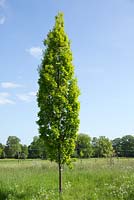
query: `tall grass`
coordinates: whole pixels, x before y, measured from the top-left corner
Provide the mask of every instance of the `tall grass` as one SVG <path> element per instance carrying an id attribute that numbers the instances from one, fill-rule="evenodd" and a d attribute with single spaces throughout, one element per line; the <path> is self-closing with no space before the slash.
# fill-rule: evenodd
<path id="1" fill-rule="evenodd" d="M 64 166 L 63 173 L 63 192 L 62 199 L 65 200 L 123 200 L 134 200 L 134 159 L 115 159 L 111 161 L 107 159 L 90 159 L 86 160 L 78 160 L 74 162 L 74 166 L 71 170 Z M 0 160 L 0 200 L 16 200 L 20 199 L 27 200 L 59 200 L 58 191 L 58 167 L 56 163 L 52 163 L 48 161 L 34 160 L 27 160 L 18 162 L 17 160 Z"/>

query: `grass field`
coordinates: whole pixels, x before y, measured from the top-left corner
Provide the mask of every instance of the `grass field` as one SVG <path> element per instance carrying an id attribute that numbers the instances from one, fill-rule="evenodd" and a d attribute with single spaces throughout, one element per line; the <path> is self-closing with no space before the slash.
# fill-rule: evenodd
<path id="1" fill-rule="evenodd" d="M 74 164 L 73 169 L 68 169 L 65 165 L 63 172 L 63 200 L 134 200 L 134 159 L 115 159 L 111 161 L 107 159 L 98 159 L 78 160 L 72 164 Z M 16 160 L 0 160 L 0 200 L 15 200 L 19 199 L 28 200 L 58 200 L 58 169 L 56 164 L 48 161 L 38 160 L 24 160 L 19 162 Z"/>

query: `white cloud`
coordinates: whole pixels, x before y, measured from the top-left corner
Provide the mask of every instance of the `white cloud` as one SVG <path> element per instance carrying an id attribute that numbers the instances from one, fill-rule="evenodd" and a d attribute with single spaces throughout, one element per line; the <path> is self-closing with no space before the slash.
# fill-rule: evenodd
<path id="1" fill-rule="evenodd" d="M 19 100 L 26 102 L 31 102 L 33 99 L 34 96 L 35 98 L 36 94 L 35 92 L 30 92 L 28 93 L 15 95 L 17 96 Z"/>
<path id="2" fill-rule="evenodd" d="M 11 82 L 2 82 L 1 85 L 2 88 L 7 88 L 5 89 L 12 88 L 16 88 L 21 87 L 21 85 Z"/>
<path id="3" fill-rule="evenodd" d="M 29 95 L 27 94 L 18 94 L 17 96 L 19 100 L 27 102 L 30 102 L 31 100 Z"/>
<path id="4" fill-rule="evenodd" d="M 6 7 L 6 0 L 0 0 L 0 8 L 2 11 L 2 13 L 5 9 Z M 6 19 L 6 17 L 2 14 L 1 13 L 0 20 L 0 25 L 3 25 L 5 23 Z"/>
<path id="5" fill-rule="evenodd" d="M 42 48 L 40 47 L 31 47 L 30 49 L 26 49 L 26 53 L 27 52 L 31 55 L 36 58 L 40 58 L 42 55 Z"/>
<path id="6" fill-rule="evenodd" d="M 1 16 L 0 19 L 0 25 L 3 25 L 4 24 L 6 19 L 5 16 Z"/>
<path id="7" fill-rule="evenodd" d="M 36 92 L 29 92 L 29 95 L 32 96 L 36 96 Z"/>
<path id="8" fill-rule="evenodd" d="M 10 100 L 9 97 L 10 97 L 9 93 L 1 92 L 0 95 L 0 105 L 9 104 L 14 104 L 14 101 Z"/>
<path id="9" fill-rule="evenodd" d="M 0 0 L 0 7 L 5 7 L 5 4 L 6 0 Z"/>

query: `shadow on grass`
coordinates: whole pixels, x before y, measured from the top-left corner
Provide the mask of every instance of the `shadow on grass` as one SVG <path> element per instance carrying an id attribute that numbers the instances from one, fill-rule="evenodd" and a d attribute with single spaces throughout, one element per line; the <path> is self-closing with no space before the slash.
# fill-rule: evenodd
<path id="1" fill-rule="evenodd" d="M 0 200 L 6 200 L 8 196 L 8 194 L 9 193 L 5 192 L 0 191 Z"/>
<path id="2" fill-rule="evenodd" d="M 0 191 L 0 200 L 8 200 L 9 197 L 13 197 L 14 199 L 18 200 L 19 199 L 23 199 L 24 200 L 26 196 L 26 194 L 19 194 L 13 195 L 9 192 L 9 194 L 7 190 L 6 192 Z M 11 196 L 9 195 L 11 194 Z"/>

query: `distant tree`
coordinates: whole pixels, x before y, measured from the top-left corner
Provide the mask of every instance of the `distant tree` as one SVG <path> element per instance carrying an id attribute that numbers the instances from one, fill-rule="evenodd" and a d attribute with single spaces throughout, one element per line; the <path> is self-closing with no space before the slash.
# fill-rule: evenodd
<path id="1" fill-rule="evenodd" d="M 121 151 L 122 155 L 122 156 L 127 157 L 134 157 L 134 137 L 131 135 L 127 135 L 123 137 L 122 137 L 121 141 L 122 140 L 121 144 L 122 148 L 122 153 Z"/>
<path id="2" fill-rule="evenodd" d="M 99 157 L 99 147 L 98 138 L 97 137 L 93 137 L 92 142 L 92 146 L 93 154 L 92 152 L 93 157 Z"/>
<path id="3" fill-rule="evenodd" d="M 134 157 L 134 136 L 130 135 L 126 135 L 126 136 L 121 137 L 123 138 L 115 138 L 112 142 L 113 147 L 117 155 L 117 156 L 122 157 Z"/>
<path id="4" fill-rule="evenodd" d="M 92 155 L 92 152 L 91 139 L 89 135 L 80 133 L 77 138 L 76 144 L 76 148 L 78 157 L 88 158 L 89 157 Z"/>
<path id="5" fill-rule="evenodd" d="M 1 156 L 2 159 L 6 158 L 6 155 L 4 149 L 3 150 Z"/>
<path id="6" fill-rule="evenodd" d="M 100 136 L 99 139 L 99 145 L 100 155 L 104 157 L 107 157 L 113 155 L 113 150 L 112 143 L 109 139 L 104 136 Z"/>
<path id="7" fill-rule="evenodd" d="M 31 158 L 40 158 L 41 156 L 40 148 L 38 144 L 39 137 L 38 136 L 34 136 L 33 140 L 29 146 L 28 149 L 28 157 Z"/>
<path id="8" fill-rule="evenodd" d="M 4 144 L 0 143 L 0 148 L 3 149 L 3 145 Z"/>
<path id="9" fill-rule="evenodd" d="M 113 150 L 112 143 L 109 139 L 104 136 L 100 136 L 97 140 L 97 138 L 93 138 L 92 143 L 95 157 L 108 157 L 112 155 L 113 155 Z"/>
<path id="10" fill-rule="evenodd" d="M 52 31 L 49 32 L 47 38 L 44 42 L 46 49 L 43 55 L 42 63 L 39 69 L 39 78 L 38 82 L 39 86 L 38 96 L 37 100 L 38 100 L 39 111 L 38 115 L 39 119 L 38 122 L 40 135 L 44 140 L 48 155 L 51 160 L 58 162 L 59 172 L 59 192 L 61 193 L 62 189 L 61 182 L 61 173 L 63 164 L 70 164 L 71 160 L 70 158 L 74 150 L 75 146 L 75 142 L 79 125 L 79 104 L 78 97 L 80 93 L 77 85 L 77 81 L 74 75 L 74 67 L 72 63 L 72 53 L 70 49 L 70 42 L 64 30 L 64 23 L 63 14 L 59 13 L 55 19 L 55 25 Z"/>
<path id="11" fill-rule="evenodd" d="M 21 145 L 21 158 L 24 159 L 28 157 L 28 146 L 26 145 Z"/>
<path id="12" fill-rule="evenodd" d="M 122 139 L 120 138 L 114 138 L 116 139 L 112 140 L 112 145 L 114 150 L 117 157 L 121 157 L 123 152 L 122 151 Z"/>
<path id="13" fill-rule="evenodd" d="M 1 142 L 0 144 L 0 158 L 2 158 L 4 148 Z"/>
<path id="14" fill-rule="evenodd" d="M 4 151 L 6 155 L 6 157 L 11 158 L 17 157 L 16 156 L 20 151 L 21 153 L 21 148 L 20 139 L 18 137 L 14 136 L 9 136 L 7 140 L 6 145 Z"/>
<path id="15" fill-rule="evenodd" d="M 33 139 L 32 143 L 29 145 L 28 150 L 28 157 L 31 158 L 45 158 L 43 159 L 47 158 L 46 149 L 44 142 L 45 141 L 37 136 L 36 135 Z"/>

